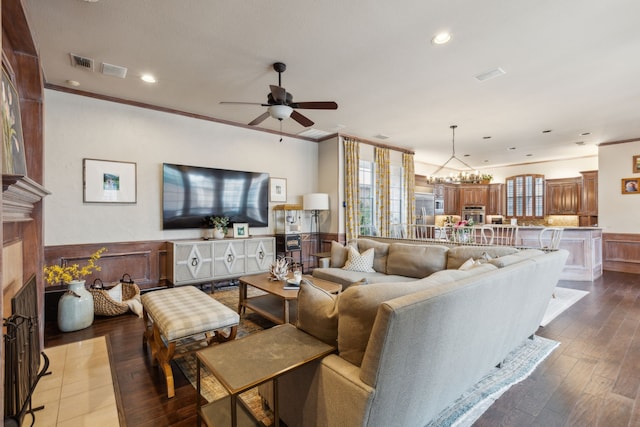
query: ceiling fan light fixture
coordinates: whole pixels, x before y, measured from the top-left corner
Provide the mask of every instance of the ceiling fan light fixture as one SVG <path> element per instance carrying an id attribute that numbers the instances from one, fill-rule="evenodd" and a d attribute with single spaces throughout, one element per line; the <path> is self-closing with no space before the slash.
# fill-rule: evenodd
<path id="1" fill-rule="evenodd" d="M 285 105 L 271 105 L 268 109 L 270 115 L 274 118 L 281 120 L 289 118 L 294 109 L 289 106 Z"/>

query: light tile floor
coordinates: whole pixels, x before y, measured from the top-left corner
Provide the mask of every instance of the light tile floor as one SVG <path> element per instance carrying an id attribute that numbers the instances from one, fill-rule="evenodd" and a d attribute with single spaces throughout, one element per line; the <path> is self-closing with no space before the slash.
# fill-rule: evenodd
<path id="1" fill-rule="evenodd" d="M 42 377 L 36 387 L 33 398 L 33 408 L 44 404 L 44 409 L 35 413 L 35 427 L 79 427 L 88 426 L 115 427 L 119 426 L 118 413 L 106 341 L 104 336 L 92 339 L 45 349 L 45 353 L 50 359 L 49 370 L 51 374 Z M 31 415 L 27 414 L 22 423 L 23 427 L 30 426 L 32 421 Z"/>

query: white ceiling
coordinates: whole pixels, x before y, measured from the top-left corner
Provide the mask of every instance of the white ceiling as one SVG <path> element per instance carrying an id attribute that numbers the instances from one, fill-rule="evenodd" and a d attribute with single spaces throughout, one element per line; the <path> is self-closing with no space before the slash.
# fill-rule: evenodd
<path id="1" fill-rule="evenodd" d="M 221 101 L 266 102 L 270 84 L 279 84 L 272 63 L 280 60 L 288 65 L 281 84 L 299 101 L 337 101 L 339 110 L 297 110 L 316 122 L 312 128 L 332 133 L 337 131 L 394 146 L 415 150 L 416 160 L 440 165 L 451 156 L 451 124 L 458 125 L 455 139 L 456 155 L 475 168 L 595 155 L 598 143 L 640 138 L 640 3 L 636 0 L 474 0 L 405 0 L 401 1 L 333 0 L 225 0 L 26 0 L 27 14 L 38 45 L 47 84 L 68 87 L 67 79 L 79 82 L 78 90 L 146 103 L 245 124 L 262 114 L 267 107 L 248 105 L 220 105 Z M 125 80 L 100 74 L 101 62 L 129 68 Z M 96 64 L 96 72 L 71 67 L 70 53 L 92 58 Z M 481 83 L 473 76 L 500 66 L 507 74 Z M 441 30 L 450 30 L 453 38 L 447 45 L 435 46 L 429 40 Z M 296 134 L 306 129 L 291 119 L 283 121 L 283 132 Z M 159 79 L 155 85 L 142 82 L 138 77 L 148 71 Z M 279 122 L 270 117 L 259 126 L 279 130 Z"/>

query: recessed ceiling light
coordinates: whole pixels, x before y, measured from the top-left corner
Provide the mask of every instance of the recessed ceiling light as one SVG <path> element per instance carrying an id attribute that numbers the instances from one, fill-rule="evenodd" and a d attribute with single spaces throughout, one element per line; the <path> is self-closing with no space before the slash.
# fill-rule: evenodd
<path id="1" fill-rule="evenodd" d="M 80 86 L 80 83 L 78 81 L 72 80 L 66 80 L 66 83 L 70 86 L 76 87 Z"/>
<path id="2" fill-rule="evenodd" d="M 380 133 L 375 135 L 372 137 L 379 139 L 387 139 L 391 138 L 389 136 L 385 134 Z"/>
<path id="3" fill-rule="evenodd" d="M 482 162 L 487 163 L 489 162 L 489 160 L 485 160 Z"/>
<path id="4" fill-rule="evenodd" d="M 156 83 L 157 81 L 155 77 L 153 75 L 149 74 L 144 74 L 139 78 L 144 81 L 148 83 Z"/>
<path id="5" fill-rule="evenodd" d="M 552 130 L 543 130 L 542 133 L 548 133 L 552 132 Z"/>
<path id="6" fill-rule="evenodd" d="M 515 150 L 518 148 L 514 147 L 509 147 L 508 150 Z"/>
<path id="7" fill-rule="evenodd" d="M 589 132 L 584 132 L 579 135 L 583 136 L 586 136 L 592 134 Z"/>
<path id="8" fill-rule="evenodd" d="M 485 139 L 490 139 L 493 137 L 489 136 L 484 136 L 483 139 L 487 140 Z"/>
<path id="9" fill-rule="evenodd" d="M 465 154 L 462 156 L 466 157 L 470 157 L 470 154 Z"/>
<path id="10" fill-rule="evenodd" d="M 502 68 L 498 67 L 497 68 L 483 72 L 474 76 L 478 81 L 484 81 L 505 75 L 506 73 Z"/>
<path id="11" fill-rule="evenodd" d="M 577 141 L 579 142 L 575 142 L 575 144 L 580 146 L 585 145 L 584 141 Z"/>
<path id="12" fill-rule="evenodd" d="M 451 39 L 451 34 L 448 32 L 443 32 L 436 34 L 431 40 L 433 44 L 439 45 L 444 44 L 450 41 Z"/>
<path id="13" fill-rule="evenodd" d="M 532 154 L 526 154 L 527 157 L 531 157 L 534 155 Z"/>

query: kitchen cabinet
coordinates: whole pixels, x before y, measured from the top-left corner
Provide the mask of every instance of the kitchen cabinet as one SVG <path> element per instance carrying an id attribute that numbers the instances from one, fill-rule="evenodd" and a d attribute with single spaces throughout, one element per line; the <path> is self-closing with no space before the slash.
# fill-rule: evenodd
<path id="1" fill-rule="evenodd" d="M 444 207 L 444 215 L 461 215 L 461 209 L 459 199 L 459 185 L 455 184 L 443 184 L 442 187 L 443 191 Z"/>
<path id="2" fill-rule="evenodd" d="M 581 185 L 581 178 L 565 178 L 561 179 L 548 179 L 545 184 L 546 190 L 546 215 L 577 215 L 578 213 L 581 198 L 579 192 Z"/>
<path id="3" fill-rule="evenodd" d="M 488 203 L 488 196 L 489 186 L 485 184 L 461 184 L 459 189 L 460 193 L 460 207 L 463 208 L 466 206 L 486 206 Z"/>
<path id="4" fill-rule="evenodd" d="M 494 184 L 489 184 L 488 195 L 488 202 L 486 206 L 486 215 L 504 215 L 504 184 L 500 183 L 496 183 Z"/>
<path id="5" fill-rule="evenodd" d="M 580 195 L 581 197 L 581 201 L 579 211 L 579 222 L 580 226 L 595 226 L 598 222 L 598 171 L 587 171 L 581 172 L 582 178 Z"/>

